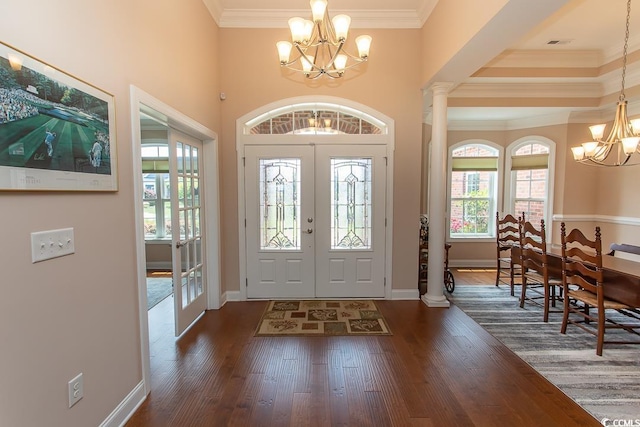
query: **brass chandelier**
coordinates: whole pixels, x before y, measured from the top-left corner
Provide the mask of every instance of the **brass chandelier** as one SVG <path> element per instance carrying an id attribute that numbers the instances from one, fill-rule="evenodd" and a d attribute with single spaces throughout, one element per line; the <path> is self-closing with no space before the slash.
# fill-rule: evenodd
<path id="1" fill-rule="evenodd" d="M 640 119 L 629 120 L 627 114 L 627 101 L 625 97 L 625 81 L 631 5 L 631 0 L 628 0 L 627 5 L 626 28 L 623 54 L 622 79 L 621 90 L 617 104 L 615 116 L 612 129 L 606 139 L 603 139 L 606 124 L 600 124 L 589 127 L 593 140 L 571 148 L 574 159 L 579 162 L 591 165 L 608 167 L 619 166 L 628 166 L 640 164 L 639 160 L 630 161 L 634 153 L 640 153 Z"/>
<path id="2" fill-rule="evenodd" d="M 329 19 L 327 0 L 309 0 L 312 12 L 312 20 L 296 17 L 289 19 L 288 23 L 290 27 L 292 42 L 280 41 L 276 44 L 278 51 L 281 66 L 303 73 L 306 78 L 315 79 L 324 76 L 334 79 L 342 77 L 345 71 L 367 61 L 372 38 L 367 35 L 360 35 L 355 40 L 358 50 L 358 56 L 350 54 L 344 47 L 347 37 L 351 20 L 349 16 L 341 14 Z M 295 48 L 294 58 L 290 59 L 292 49 Z"/>

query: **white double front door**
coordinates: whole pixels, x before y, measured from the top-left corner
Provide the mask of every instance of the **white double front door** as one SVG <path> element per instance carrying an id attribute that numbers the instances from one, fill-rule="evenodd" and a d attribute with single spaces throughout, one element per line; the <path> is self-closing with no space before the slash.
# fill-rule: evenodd
<path id="1" fill-rule="evenodd" d="M 245 206 L 246 212 L 247 298 L 294 298 L 385 297 L 385 275 L 386 145 L 261 145 L 257 146 L 245 146 Z"/>

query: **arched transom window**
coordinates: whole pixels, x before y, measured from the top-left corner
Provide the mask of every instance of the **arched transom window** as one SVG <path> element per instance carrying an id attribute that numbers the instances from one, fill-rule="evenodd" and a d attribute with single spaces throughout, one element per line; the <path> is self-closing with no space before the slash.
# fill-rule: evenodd
<path id="1" fill-rule="evenodd" d="M 304 103 L 278 108 L 256 117 L 245 124 L 244 134 L 348 134 L 379 135 L 387 133 L 387 127 L 383 122 L 363 112 L 347 107 L 335 104 L 325 103 Z"/>

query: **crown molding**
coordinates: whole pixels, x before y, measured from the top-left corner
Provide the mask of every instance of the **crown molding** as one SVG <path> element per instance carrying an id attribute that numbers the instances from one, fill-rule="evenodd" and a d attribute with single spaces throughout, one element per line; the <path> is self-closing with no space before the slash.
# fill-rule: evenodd
<path id="1" fill-rule="evenodd" d="M 621 58 L 623 54 L 623 40 L 622 38 L 619 45 L 603 51 L 603 58 L 604 64 L 608 63 Z M 630 53 L 640 49 L 640 34 L 638 34 L 629 37 L 628 46 L 628 53 Z"/>
<path id="2" fill-rule="evenodd" d="M 311 14 L 309 9 L 272 10 L 268 9 L 227 9 L 221 12 L 220 19 L 216 21 L 220 28 L 287 28 L 287 21 L 294 16 L 307 16 Z M 346 14 L 352 18 L 351 28 L 383 29 L 418 29 L 422 27 L 422 22 L 416 11 L 412 10 L 371 10 L 367 11 L 357 10 L 331 10 L 331 15 Z M 205 0 L 214 3 L 217 0 Z"/>
<path id="3" fill-rule="evenodd" d="M 531 129 L 535 128 L 568 124 L 571 111 L 564 111 L 551 114 L 542 115 L 519 119 L 507 120 L 451 120 L 448 124 L 448 130 L 459 131 L 507 131 L 525 129 Z"/>
<path id="4" fill-rule="evenodd" d="M 223 10 L 223 9 L 220 3 L 220 0 L 202 0 L 209 11 L 209 12 L 218 26 L 220 26 L 220 18 L 222 14 Z"/>
<path id="5" fill-rule="evenodd" d="M 439 0 L 425 0 L 421 2 L 417 13 L 421 23 L 421 27 L 422 27 L 435 8 Z"/>
<path id="6" fill-rule="evenodd" d="M 537 68 L 560 68 L 564 67 L 585 68 L 598 68 L 604 64 L 602 53 L 596 50 L 544 50 L 507 50 L 500 54 L 487 64 L 484 68 L 520 68 L 524 67 Z"/>
<path id="7" fill-rule="evenodd" d="M 601 97 L 603 94 L 602 84 L 597 82 L 575 83 L 563 82 L 553 83 L 463 83 L 458 86 L 449 95 L 450 98 L 559 98 L 588 98 Z"/>
<path id="8" fill-rule="evenodd" d="M 604 95 L 608 94 L 619 93 L 621 88 L 621 69 L 616 69 L 602 76 Z M 627 64 L 625 79 L 625 87 L 628 88 L 640 85 L 640 62 L 629 64 Z"/>

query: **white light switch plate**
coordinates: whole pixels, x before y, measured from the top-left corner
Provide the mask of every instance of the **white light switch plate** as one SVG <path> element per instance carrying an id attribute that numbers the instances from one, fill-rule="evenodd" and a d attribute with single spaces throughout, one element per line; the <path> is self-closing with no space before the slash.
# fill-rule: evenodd
<path id="1" fill-rule="evenodd" d="M 43 261 L 49 259 L 71 254 L 75 252 L 74 235 L 72 227 L 63 229 L 51 230 L 31 233 L 32 263 Z"/>

